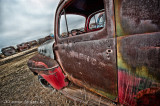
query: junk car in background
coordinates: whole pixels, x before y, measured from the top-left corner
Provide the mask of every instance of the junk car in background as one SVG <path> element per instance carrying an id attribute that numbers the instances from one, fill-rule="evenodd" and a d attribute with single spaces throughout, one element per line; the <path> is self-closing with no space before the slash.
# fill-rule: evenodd
<path id="1" fill-rule="evenodd" d="M 49 35 L 50 36 L 46 36 L 45 39 L 47 41 L 53 39 L 53 37 Z"/>
<path id="2" fill-rule="evenodd" d="M 49 35 L 43 38 L 38 39 L 38 44 L 40 45 L 49 40 L 53 39 L 53 37 Z"/>
<path id="3" fill-rule="evenodd" d="M 39 45 L 43 44 L 45 42 L 45 38 L 41 38 L 37 40 Z"/>
<path id="4" fill-rule="evenodd" d="M 142 0 L 61 0 L 57 8 L 55 16 L 55 24 L 54 28 L 55 42 L 50 48 L 53 52 L 54 57 L 51 58 L 44 54 L 39 53 L 39 54 L 33 57 L 27 62 L 30 69 L 34 74 L 39 75 L 40 82 L 47 87 L 53 86 L 52 87 L 62 92 L 68 88 L 68 90 L 62 93 L 75 100 L 79 100 L 83 90 L 71 89 L 71 84 L 68 85 L 68 80 L 78 86 L 83 87 L 89 91 L 103 98 L 107 98 L 113 102 L 125 105 L 160 105 L 160 91 L 160 4 L 159 0 L 148 0 L 150 1 Z M 98 101 L 103 104 L 108 101 Z M 96 102 L 97 98 L 93 98 L 94 101 Z M 85 94 L 84 98 L 89 94 Z M 77 94 L 79 90 L 81 93 Z M 100 20 L 101 16 L 103 20 Z M 83 28 L 85 30 L 79 30 Z"/>
<path id="5" fill-rule="evenodd" d="M 27 50 L 31 47 L 30 46 L 29 42 L 25 42 L 27 43 L 22 43 L 17 45 L 17 51 L 20 52 Z"/>
<path id="6" fill-rule="evenodd" d="M 38 45 L 38 42 L 35 40 L 29 42 L 30 47 L 34 47 Z"/>
<path id="7" fill-rule="evenodd" d="M 14 54 L 16 54 L 17 51 L 16 50 L 13 46 L 8 46 L 10 47 L 2 48 L 1 51 L 2 52 L 4 56 L 10 56 Z"/>

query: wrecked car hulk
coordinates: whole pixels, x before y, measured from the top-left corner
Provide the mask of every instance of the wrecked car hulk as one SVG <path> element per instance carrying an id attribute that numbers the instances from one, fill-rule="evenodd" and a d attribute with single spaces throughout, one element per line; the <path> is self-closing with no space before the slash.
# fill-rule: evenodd
<path id="1" fill-rule="evenodd" d="M 14 48 L 16 47 L 10 46 L 9 47 L 3 48 L 1 50 L 4 56 L 10 56 L 16 54 L 17 50 Z"/>
<path id="2" fill-rule="evenodd" d="M 41 53 L 35 56 L 28 61 L 28 65 L 33 73 L 40 76 L 46 80 L 42 83 L 52 87 L 72 99 L 82 102 L 81 97 L 83 97 L 83 91 L 79 87 L 81 87 L 86 89 L 86 95 L 95 95 L 91 100 L 93 104 L 100 103 L 106 105 L 108 99 L 113 102 L 126 105 L 156 105 L 160 104 L 159 97 L 160 99 L 160 26 L 160 4 L 159 0 L 91 0 L 60 0 L 55 16 L 55 30 L 54 28 L 55 42 L 50 49 L 51 51 L 52 49 L 52 56 L 46 56 L 45 53 Z M 68 82 L 71 82 L 78 86 L 74 90 Z M 97 97 L 101 97 L 101 101 L 97 101 Z M 46 53 L 49 49 L 45 49 Z"/>

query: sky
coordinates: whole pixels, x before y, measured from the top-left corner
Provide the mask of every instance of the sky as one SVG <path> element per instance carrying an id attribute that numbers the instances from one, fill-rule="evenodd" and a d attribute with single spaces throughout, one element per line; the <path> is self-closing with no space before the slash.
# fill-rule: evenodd
<path id="1" fill-rule="evenodd" d="M 54 17 L 57 6 L 59 2 L 59 0 L 0 0 L 0 49 L 4 47 L 20 44 L 20 43 L 38 39 L 46 36 L 53 32 L 54 26 Z"/>

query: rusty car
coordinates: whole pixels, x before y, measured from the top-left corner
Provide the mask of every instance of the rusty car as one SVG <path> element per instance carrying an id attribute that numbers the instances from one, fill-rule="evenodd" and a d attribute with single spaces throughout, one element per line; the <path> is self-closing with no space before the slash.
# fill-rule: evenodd
<path id="1" fill-rule="evenodd" d="M 17 51 L 16 50 L 13 46 L 9 46 L 9 47 L 2 48 L 1 51 L 4 56 L 10 56 L 14 54 L 16 54 Z"/>
<path id="2" fill-rule="evenodd" d="M 45 38 L 40 38 L 37 40 L 39 45 L 43 44 L 45 42 Z"/>
<path id="3" fill-rule="evenodd" d="M 38 44 L 40 45 L 44 43 L 49 40 L 53 39 L 53 36 L 52 38 L 53 34 L 52 36 L 50 35 L 47 36 L 43 38 L 38 39 Z"/>
<path id="4" fill-rule="evenodd" d="M 106 105 L 109 100 L 115 103 L 129 106 L 142 105 L 151 105 L 158 106 L 160 103 L 160 0 L 60 0 L 55 16 L 54 29 L 55 41 L 50 44 L 48 48 L 42 52 L 28 60 L 28 68 L 36 75 L 38 75 L 40 83 L 46 87 L 55 89 L 62 93 L 66 96 L 74 100 L 85 103 L 82 97 L 86 97 L 88 95 L 95 95 L 93 96 L 89 96 L 92 103 L 98 103 Z M 50 49 L 50 56 L 43 53 Z M 99 96 L 102 100 L 98 101 Z M 82 88 L 86 90 L 86 94 Z M 83 28 L 85 30 L 79 30 Z"/>
<path id="5" fill-rule="evenodd" d="M 29 43 L 30 47 L 34 47 L 38 45 L 38 42 L 35 40 L 31 41 L 29 41 Z"/>
<path id="6" fill-rule="evenodd" d="M 27 50 L 30 48 L 30 43 L 29 42 L 25 42 L 25 43 L 18 44 L 17 47 L 17 51 L 20 52 Z"/>

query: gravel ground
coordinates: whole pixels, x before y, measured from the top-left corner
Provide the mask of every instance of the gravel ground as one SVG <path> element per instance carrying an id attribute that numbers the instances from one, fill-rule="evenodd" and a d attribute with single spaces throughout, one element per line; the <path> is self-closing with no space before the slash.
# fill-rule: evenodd
<path id="1" fill-rule="evenodd" d="M 37 76 L 34 76 L 30 70 L 28 69 L 27 64 L 28 59 L 30 58 L 38 52 L 34 52 L 21 57 L 15 59 L 5 64 L 0 66 L 0 106 L 8 106 L 13 105 L 18 106 L 29 105 L 33 105 L 42 106 L 40 105 L 47 106 L 58 106 L 67 106 L 76 105 L 78 104 L 68 99 L 64 96 L 62 95 L 58 92 L 53 92 L 53 90 L 44 88 L 40 85 L 37 79 Z"/>

